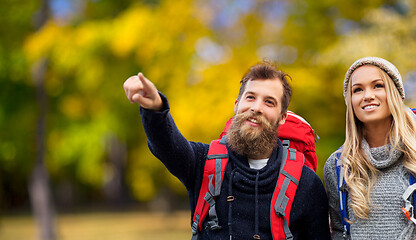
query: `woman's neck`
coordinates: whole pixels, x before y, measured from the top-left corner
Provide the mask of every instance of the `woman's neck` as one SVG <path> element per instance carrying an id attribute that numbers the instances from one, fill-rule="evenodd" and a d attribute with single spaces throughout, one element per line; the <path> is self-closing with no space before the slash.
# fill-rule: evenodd
<path id="1" fill-rule="evenodd" d="M 369 144 L 370 148 L 379 147 L 387 144 L 388 135 L 390 130 L 391 122 L 391 121 L 388 122 L 368 124 L 364 126 L 364 136 Z"/>

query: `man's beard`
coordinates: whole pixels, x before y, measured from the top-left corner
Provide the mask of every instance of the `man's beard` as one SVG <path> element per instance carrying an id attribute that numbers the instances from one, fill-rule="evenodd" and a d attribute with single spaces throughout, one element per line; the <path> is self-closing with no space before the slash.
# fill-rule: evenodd
<path id="1" fill-rule="evenodd" d="M 272 151 L 277 144 L 277 129 L 279 125 L 278 121 L 273 125 L 268 121 L 261 115 L 256 115 L 249 111 L 238 114 L 236 114 L 233 118 L 232 124 L 229 129 L 226 137 L 230 148 L 238 154 L 246 156 L 251 159 L 256 159 L 264 154 Z M 262 128 L 261 130 L 257 127 L 252 127 L 245 123 L 250 117 L 255 117 Z"/>

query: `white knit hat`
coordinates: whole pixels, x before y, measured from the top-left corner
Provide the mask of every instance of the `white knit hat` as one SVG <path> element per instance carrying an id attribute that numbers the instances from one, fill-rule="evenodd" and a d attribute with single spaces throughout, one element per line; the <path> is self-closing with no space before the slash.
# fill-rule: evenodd
<path id="1" fill-rule="evenodd" d="M 373 65 L 378 67 L 386 72 L 393 81 L 403 100 L 405 99 L 405 92 L 403 86 L 402 78 L 398 70 L 393 64 L 386 60 L 378 57 L 366 57 L 358 60 L 354 62 L 348 70 L 345 76 L 344 85 L 344 98 L 346 97 L 347 89 L 351 76 L 354 71 L 361 66 L 366 65 Z"/>

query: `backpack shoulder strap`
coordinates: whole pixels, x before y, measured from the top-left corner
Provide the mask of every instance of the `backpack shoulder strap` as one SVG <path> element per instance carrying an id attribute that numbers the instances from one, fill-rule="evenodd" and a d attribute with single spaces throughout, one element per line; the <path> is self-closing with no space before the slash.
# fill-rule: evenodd
<path id="1" fill-rule="evenodd" d="M 410 185 L 412 185 L 416 183 L 416 178 L 410 171 L 409 174 L 409 181 Z M 413 202 L 413 206 L 416 206 L 416 190 L 414 193 L 413 191 L 412 198 Z"/>
<path id="2" fill-rule="evenodd" d="M 416 177 L 414 176 L 409 171 L 409 179 L 410 185 L 412 185 L 416 183 Z M 416 192 L 414 192 L 413 195 L 413 203 L 415 207 L 416 205 Z M 410 108 L 412 112 L 416 115 L 416 108 Z"/>
<path id="3" fill-rule="evenodd" d="M 343 227 L 343 238 L 346 239 L 350 239 L 350 224 L 347 222 L 348 218 L 347 201 L 348 195 L 347 186 L 345 182 L 343 171 L 344 171 L 341 159 L 341 152 L 339 148 L 338 150 L 335 154 L 335 163 L 337 179 L 337 185 L 338 189 L 339 197 L 338 196 L 339 201 L 341 220 Z"/>
<path id="4" fill-rule="evenodd" d="M 228 154 L 225 137 L 217 140 L 213 140 L 210 145 L 205 164 L 202 182 L 193 218 L 192 227 L 193 239 L 197 239 L 198 232 L 202 229 L 202 225 L 208 213 L 211 220 L 207 223 L 207 227 L 213 230 L 221 228 L 218 224 L 218 220 L 215 208 L 215 199 L 220 193 L 223 177 L 228 160 Z"/>
<path id="5" fill-rule="evenodd" d="M 295 194 L 299 183 L 305 159 L 303 154 L 289 147 L 289 141 L 285 140 L 283 143 L 283 156 L 279 175 L 272 199 L 270 213 L 272 234 L 274 239 L 294 239 L 289 229 L 289 221 L 290 213 Z"/>

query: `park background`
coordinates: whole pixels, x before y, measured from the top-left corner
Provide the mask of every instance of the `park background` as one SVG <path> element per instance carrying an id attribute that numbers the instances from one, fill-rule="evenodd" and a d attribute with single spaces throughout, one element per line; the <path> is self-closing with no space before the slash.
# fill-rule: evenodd
<path id="1" fill-rule="evenodd" d="M 319 137 L 316 143 L 318 162 L 317 174 L 323 179 L 323 166 L 329 155 L 343 143 L 345 132 L 345 106 L 342 94 L 344 73 L 354 60 L 366 56 L 379 56 L 387 59 L 397 66 L 404 79 L 408 106 L 416 107 L 416 2 L 408 0 L 350 0 L 346 1 L 328 0 L 146 0 L 142 1 L 124 0 L 1 0 L 0 8 L 0 240 L 29 239 L 53 240 L 58 239 L 183 239 L 191 236 L 186 190 L 149 151 L 140 121 L 138 106 L 129 104 L 121 84 L 130 76 L 142 72 L 169 98 L 172 114 L 178 127 L 189 140 L 207 142 L 218 137 L 227 119 L 233 115 L 233 106 L 239 87 L 239 80 L 250 66 L 265 58 L 277 62 L 292 78 L 293 97 L 289 109 L 303 116 L 312 126 Z"/>

